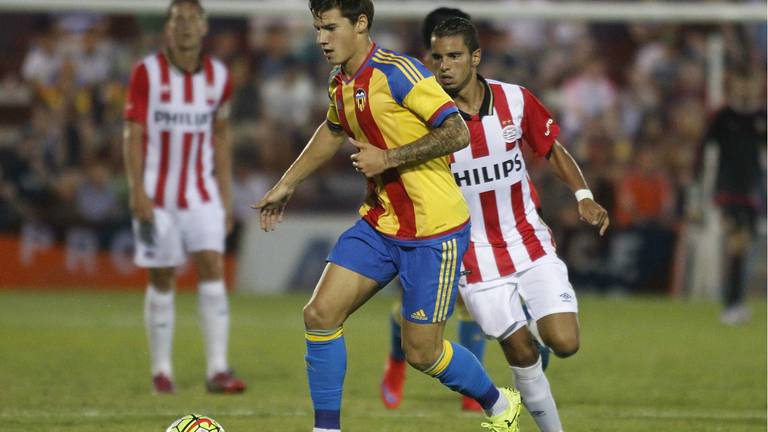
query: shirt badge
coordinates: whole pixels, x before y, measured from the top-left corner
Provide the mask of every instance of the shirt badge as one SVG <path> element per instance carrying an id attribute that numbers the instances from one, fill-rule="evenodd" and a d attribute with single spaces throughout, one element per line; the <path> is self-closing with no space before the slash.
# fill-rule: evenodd
<path id="1" fill-rule="evenodd" d="M 364 89 L 360 88 L 358 88 L 355 92 L 354 99 L 355 97 L 355 104 L 358 110 L 362 112 L 365 108 L 367 103 L 367 95 Z"/>

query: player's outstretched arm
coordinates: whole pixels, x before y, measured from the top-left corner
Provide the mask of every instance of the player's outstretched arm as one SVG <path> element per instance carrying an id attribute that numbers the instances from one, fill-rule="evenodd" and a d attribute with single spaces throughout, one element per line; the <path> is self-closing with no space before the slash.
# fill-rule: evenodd
<path id="1" fill-rule="evenodd" d="M 302 152 L 286 171 L 276 185 L 257 203 L 250 207 L 260 210 L 260 219 L 262 231 L 273 231 L 282 220 L 285 207 L 295 189 L 302 181 L 335 155 L 344 143 L 346 136 L 344 132 L 331 129 L 325 121 L 316 131 Z"/>
<path id="2" fill-rule="evenodd" d="M 548 157 L 550 164 L 559 178 L 568 185 L 573 192 L 580 191 L 587 191 L 590 197 L 582 198 L 577 195 L 579 215 L 581 220 L 594 226 L 599 227 L 599 232 L 602 237 L 608 227 L 610 222 L 607 211 L 592 198 L 589 192 L 589 188 L 577 163 L 566 149 L 556 140 Z"/>
<path id="3" fill-rule="evenodd" d="M 459 114 L 455 113 L 450 115 L 436 128 L 432 129 L 429 133 L 413 142 L 396 148 L 385 150 L 380 149 L 370 144 L 349 139 L 360 151 L 351 156 L 354 168 L 369 177 L 377 175 L 388 169 L 411 163 L 417 163 L 448 155 L 465 147 L 469 144 L 469 132 L 466 124 Z"/>
<path id="4" fill-rule="evenodd" d="M 145 127 L 141 124 L 131 121 L 127 121 L 124 128 L 123 145 L 123 151 L 125 170 L 129 188 L 129 197 L 132 216 L 141 222 L 151 222 L 153 219 L 153 209 L 154 205 L 151 199 L 147 195 L 145 191 L 143 177 L 143 138 L 145 131 Z"/>

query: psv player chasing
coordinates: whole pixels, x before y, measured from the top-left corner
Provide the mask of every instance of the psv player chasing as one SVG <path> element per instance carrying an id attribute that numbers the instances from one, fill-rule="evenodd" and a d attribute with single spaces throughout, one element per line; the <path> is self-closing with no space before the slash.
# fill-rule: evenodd
<path id="1" fill-rule="evenodd" d="M 605 209 L 596 203 L 576 162 L 557 140 L 559 128 L 549 112 L 529 90 L 520 86 L 484 78 L 476 72 L 482 57 L 476 29 L 469 20 L 455 16 L 444 21 L 433 30 L 430 61 L 439 83 L 454 100 L 470 131 L 470 146 L 451 154 L 451 168 L 469 206 L 472 224 L 470 245 L 463 259 L 464 276 L 459 281 L 459 289 L 467 307 L 485 334 L 498 340 L 515 377 L 515 382 L 524 403 L 542 432 L 559 432 L 562 427 L 549 383 L 542 369 L 541 358 L 528 327 L 521 300 L 525 302 L 545 344 L 559 357 L 571 356 L 579 349 L 579 332 L 577 300 L 568 278 L 566 266 L 557 256 L 551 232 L 538 213 L 538 197 L 528 175 L 521 150 L 527 144 L 536 155 L 547 158 L 558 177 L 574 191 L 581 220 L 598 228 L 601 236 L 609 226 L 609 218 Z"/>

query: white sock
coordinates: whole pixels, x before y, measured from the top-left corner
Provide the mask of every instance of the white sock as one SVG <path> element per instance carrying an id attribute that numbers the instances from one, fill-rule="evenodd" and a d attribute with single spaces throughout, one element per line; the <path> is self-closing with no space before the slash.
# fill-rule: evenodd
<path id="1" fill-rule="evenodd" d="M 340 432 L 340 429 L 331 429 L 317 428 L 313 428 L 313 432 Z"/>
<path id="2" fill-rule="evenodd" d="M 210 378 L 217 373 L 228 370 L 227 354 L 228 346 L 229 325 L 230 324 L 228 298 L 223 280 L 199 282 L 198 287 L 198 305 L 201 318 L 201 325 L 204 339 L 207 363 L 207 377 Z"/>
<path id="3" fill-rule="evenodd" d="M 540 356 L 534 365 L 522 368 L 511 366 L 515 379 L 516 387 L 520 393 L 524 405 L 531 415 L 542 432 L 562 432 L 562 427 L 556 405 L 550 387 L 548 380 L 542 368 Z"/>
<path id="4" fill-rule="evenodd" d="M 160 292 L 151 284 L 147 288 L 145 296 L 144 311 L 145 326 L 148 336 L 152 375 L 164 374 L 172 378 L 172 370 L 171 357 L 173 338 L 175 316 L 174 291 Z"/>
<path id="5" fill-rule="evenodd" d="M 494 404 L 490 409 L 485 411 L 485 414 L 489 417 L 493 417 L 498 415 L 504 412 L 509 406 L 509 402 L 500 389 L 499 391 L 499 396 L 497 400 Z"/>

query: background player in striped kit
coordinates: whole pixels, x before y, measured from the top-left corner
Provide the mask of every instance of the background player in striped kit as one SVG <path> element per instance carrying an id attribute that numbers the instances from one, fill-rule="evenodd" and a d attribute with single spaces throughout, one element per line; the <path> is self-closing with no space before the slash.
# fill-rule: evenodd
<path id="1" fill-rule="evenodd" d="M 135 260 L 138 266 L 149 268 L 149 282 L 145 299 L 145 321 L 148 334 L 154 390 L 158 393 L 174 393 L 171 353 L 174 327 L 174 290 L 175 268 L 185 262 L 187 253 L 192 257 L 198 272 L 199 309 L 207 359 L 206 386 L 209 392 L 236 393 L 245 390 L 245 383 L 233 375 L 227 361 L 229 325 L 229 309 L 223 274 L 223 257 L 225 237 L 231 226 L 231 203 L 230 182 L 231 164 L 228 110 L 231 86 L 228 70 L 222 63 L 201 53 L 202 40 L 207 31 L 207 22 L 204 10 L 198 0 L 173 0 L 168 9 L 165 27 L 167 49 L 145 58 L 135 66 L 131 79 L 125 113 L 124 153 L 136 242 Z"/>
<path id="2" fill-rule="evenodd" d="M 538 198 L 526 170 L 521 147 L 528 144 L 537 156 L 547 158 L 558 176 L 575 192 L 581 219 L 599 228 L 601 236 L 609 225 L 608 212 L 595 202 L 579 167 L 557 139 L 559 128 L 545 107 L 524 87 L 485 79 L 477 73 L 481 55 L 476 29 L 469 20 L 452 17 L 438 25 L 433 32 L 431 58 L 438 81 L 455 101 L 470 130 L 470 146 L 452 154 L 452 171 L 470 207 L 472 223 L 472 240 L 463 261 L 466 274 L 460 282 L 460 291 L 469 310 L 486 334 L 498 340 L 515 377 L 516 386 L 521 393 L 525 405 L 542 431 L 555 432 L 562 430 L 558 412 L 521 304 L 522 297 L 536 321 L 542 340 L 560 357 L 572 356 L 579 348 L 579 328 L 575 293 L 570 285 L 565 264 L 557 257 L 551 232 L 538 213 Z"/>
<path id="3" fill-rule="evenodd" d="M 403 334 L 409 365 L 439 380 L 446 387 L 477 399 L 490 419 L 482 426 L 497 432 L 517 432 L 520 405 L 517 391 L 496 388 L 475 357 L 462 346 L 443 340 L 443 327 L 453 308 L 461 258 L 467 244 L 469 229 L 467 207 L 449 169 L 447 155 L 468 144 L 467 128 L 450 98 L 438 85 L 433 75 L 418 60 L 378 47 L 369 37 L 374 12 L 371 0 L 311 0 L 310 5 L 319 44 L 329 63 L 336 66 L 330 75 L 328 116 L 300 155 L 274 187 L 254 207 L 260 209 L 262 230 L 274 230 L 296 186 L 335 154 L 348 139 L 359 151 L 351 156 L 353 168 L 367 177 L 369 194 L 359 211 L 362 219 L 342 234 L 328 257 L 328 263 L 304 312 L 307 374 L 315 415 L 314 432 L 339 431 L 342 392 L 346 366 L 346 349 L 342 326 L 347 317 L 399 274 L 403 287 Z"/>

